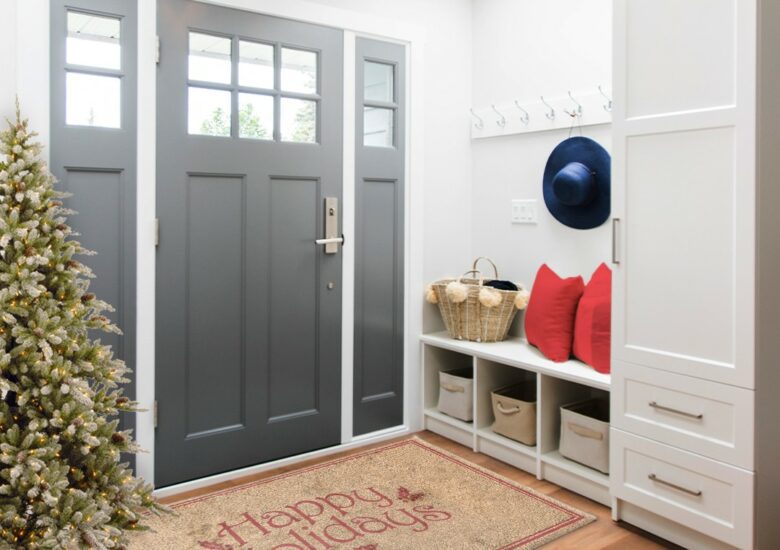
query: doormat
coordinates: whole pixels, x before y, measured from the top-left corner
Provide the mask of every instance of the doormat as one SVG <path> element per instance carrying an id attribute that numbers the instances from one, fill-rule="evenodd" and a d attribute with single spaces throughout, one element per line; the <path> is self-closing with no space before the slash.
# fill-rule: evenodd
<path id="1" fill-rule="evenodd" d="M 413 438 L 174 504 L 174 514 L 149 518 L 147 522 L 154 531 L 134 535 L 129 546 L 133 550 L 202 550 L 314 550 L 343 549 L 354 550 L 423 549 L 527 549 L 536 548 L 593 521 L 595 517 L 521 486 L 512 481 L 419 440 Z"/>

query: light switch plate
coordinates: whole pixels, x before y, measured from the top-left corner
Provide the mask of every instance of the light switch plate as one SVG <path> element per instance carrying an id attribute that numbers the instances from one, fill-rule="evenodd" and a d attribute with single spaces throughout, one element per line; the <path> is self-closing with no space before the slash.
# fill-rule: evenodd
<path id="1" fill-rule="evenodd" d="M 537 211 L 537 201 L 534 199 L 530 199 L 526 200 L 511 200 L 511 220 L 513 224 L 535 224 L 538 222 Z"/>

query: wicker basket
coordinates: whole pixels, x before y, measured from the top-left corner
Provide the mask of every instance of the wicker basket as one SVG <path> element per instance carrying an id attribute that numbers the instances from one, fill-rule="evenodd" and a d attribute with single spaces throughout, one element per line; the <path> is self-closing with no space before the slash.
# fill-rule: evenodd
<path id="1" fill-rule="evenodd" d="M 480 257 L 474 261 L 473 268 L 464 275 L 478 275 L 470 278 L 463 276 L 457 279 L 445 279 L 434 282 L 430 287 L 450 336 L 456 339 L 483 342 L 497 342 L 505 339 L 517 312 L 516 299 L 520 292 L 525 292 L 520 284 L 517 291 L 490 289 L 494 296 L 501 298 L 493 305 L 486 307 L 480 299 L 480 292 L 483 288 L 484 278 L 477 269 L 478 261 L 485 260 L 493 266 L 495 279 L 498 279 L 498 272 L 494 263 L 487 258 Z M 466 288 L 466 295 L 463 301 L 455 302 L 448 295 L 447 286 L 454 281 L 462 283 Z"/>

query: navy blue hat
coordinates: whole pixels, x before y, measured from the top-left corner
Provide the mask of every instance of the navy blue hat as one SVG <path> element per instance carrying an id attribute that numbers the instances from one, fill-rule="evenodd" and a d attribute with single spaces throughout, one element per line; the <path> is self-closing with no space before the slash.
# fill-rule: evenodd
<path id="1" fill-rule="evenodd" d="M 610 216 L 610 195 L 611 161 L 610 155 L 600 144 L 586 137 L 572 137 L 558 144 L 549 157 L 545 168 L 543 180 L 543 194 L 546 205 L 553 216 L 564 225 L 578 229 L 590 229 L 602 225 Z"/>

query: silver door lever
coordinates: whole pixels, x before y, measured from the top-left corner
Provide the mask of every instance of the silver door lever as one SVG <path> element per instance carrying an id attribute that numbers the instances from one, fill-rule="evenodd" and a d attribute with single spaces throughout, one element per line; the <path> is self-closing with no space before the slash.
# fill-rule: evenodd
<path id="1" fill-rule="evenodd" d="M 344 241 L 343 234 L 339 237 L 338 229 L 339 225 L 338 220 L 338 199 L 334 197 L 326 197 L 324 200 L 324 237 L 320 239 L 316 239 L 315 243 L 319 245 L 323 245 L 325 254 L 334 254 L 338 253 L 338 246 L 343 245 Z"/>
<path id="2" fill-rule="evenodd" d="M 342 237 L 336 237 L 334 238 L 327 238 L 317 239 L 316 238 L 315 243 L 319 245 L 323 245 L 335 243 L 342 244 L 344 243 L 344 238 Z"/>

